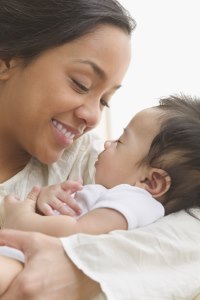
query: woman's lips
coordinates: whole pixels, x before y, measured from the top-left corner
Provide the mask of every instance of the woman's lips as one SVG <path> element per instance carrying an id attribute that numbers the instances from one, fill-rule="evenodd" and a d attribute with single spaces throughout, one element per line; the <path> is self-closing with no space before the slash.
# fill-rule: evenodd
<path id="1" fill-rule="evenodd" d="M 63 146 L 66 147 L 72 144 L 75 136 L 76 136 L 76 133 L 74 132 L 66 126 L 54 119 L 53 118 L 52 123 L 54 131 L 55 138 L 57 142 L 58 143 Z"/>
<path id="2" fill-rule="evenodd" d="M 76 135 L 69 130 L 61 123 L 56 120 L 52 120 L 53 126 L 64 135 L 65 135 L 66 139 L 67 138 L 73 139 L 74 137 Z"/>
<path id="3" fill-rule="evenodd" d="M 52 119 L 52 125 L 54 130 L 54 134 L 57 142 L 58 143 L 65 147 L 66 147 L 72 144 L 74 140 L 74 138 L 77 138 L 83 134 L 87 127 L 85 123 L 80 124 L 77 128 L 72 127 L 56 119 Z"/>

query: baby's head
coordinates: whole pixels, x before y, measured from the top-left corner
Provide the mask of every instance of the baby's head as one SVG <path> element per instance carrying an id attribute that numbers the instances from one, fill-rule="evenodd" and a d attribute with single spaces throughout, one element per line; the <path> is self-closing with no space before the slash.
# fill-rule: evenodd
<path id="1" fill-rule="evenodd" d="M 99 156 L 96 166 L 96 182 L 110 188 L 116 185 L 123 183 L 134 185 L 146 189 L 158 200 L 165 206 L 166 214 L 182 209 L 186 209 L 191 207 L 200 206 L 200 100 L 184 96 L 172 96 L 160 100 L 160 105 L 146 109 L 138 113 L 130 122 L 119 139 L 115 141 L 105 143 L 105 149 Z"/>
<path id="2" fill-rule="evenodd" d="M 159 134 L 157 134 L 153 140 L 148 154 L 145 160 L 147 165 L 164 169 L 170 177 L 171 180 L 170 187 L 166 193 L 163 204 L 164 204 L 167 214 L 182 209 L 186 209 L 200 206 L 200 99 L 189 97 L 191 96 L 174 96 L 160 100 L 160 105 L 156 108 L 164 115 Z"/>

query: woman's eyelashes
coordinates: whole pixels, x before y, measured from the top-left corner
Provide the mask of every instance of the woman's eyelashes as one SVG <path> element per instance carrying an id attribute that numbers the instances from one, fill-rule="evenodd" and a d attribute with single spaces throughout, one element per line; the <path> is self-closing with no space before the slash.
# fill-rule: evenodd
<path id="1" fill-rule="evenodd" d="M 88 87 L 77 80 L 73 78 L 72 77 L 72 81 L 75 87 L 75 90 L 79 93 L 83 94 L 88 92 L 90 91 L 90 87 Z M 100 101 L 101 105 L 108 108 L 110 107 L 107 101 L 103 99 L 100 99 Z"/>
<path id="2" fill-rule="evenodd" d="M 86 86 L 80 82 L 73 78 L 72 77 L 72 81 L 74 85 L 77 92 L 82 93 L 87 93 L 89 91 L 89 87 Z"/>

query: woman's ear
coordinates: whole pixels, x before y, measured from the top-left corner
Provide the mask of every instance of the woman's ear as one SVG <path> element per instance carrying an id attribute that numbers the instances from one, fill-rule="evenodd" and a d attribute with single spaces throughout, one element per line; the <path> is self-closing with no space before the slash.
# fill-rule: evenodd
<path id="1" fill-rule="evenodd" d="M 12 69 L 16 66 L 17 62 L 18 61 L 14 59 L 8 60 L 0 59 L 0 80 L 5 80 L 9 79 L 11 72 L 12 74 Z"/>
<path id="2" fill-rule="evenodd" d="M 135 184 L 148 191 L 154 198 L 158 198 L 164 195 L 169 189 L 171 185 L 171 179 L 167 172 L 161 169 L 155 168 L 151 168 L 148 173 L 147 177 L 142 181 L 141 180 L 140 184 Z"/>

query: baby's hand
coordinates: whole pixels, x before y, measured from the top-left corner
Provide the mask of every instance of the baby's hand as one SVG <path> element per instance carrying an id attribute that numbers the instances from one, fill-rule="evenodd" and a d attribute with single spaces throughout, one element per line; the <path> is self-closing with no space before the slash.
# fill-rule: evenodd
<path id="1" fill-rule="evenodd" d="M 55 210 L 61 214 L 66 215 L 73 216 L 81 214 L 81 210 L 79 206 L 73 196 L 74 193 L 82 189 L 82 185 L 80 182 L 70 181 L 65 181 L 62 183 L 44 187 L 42 188 L 38 199 L 37 200 L 37 209 L 42 213 L 45 215 L 55 215 Z"/>

